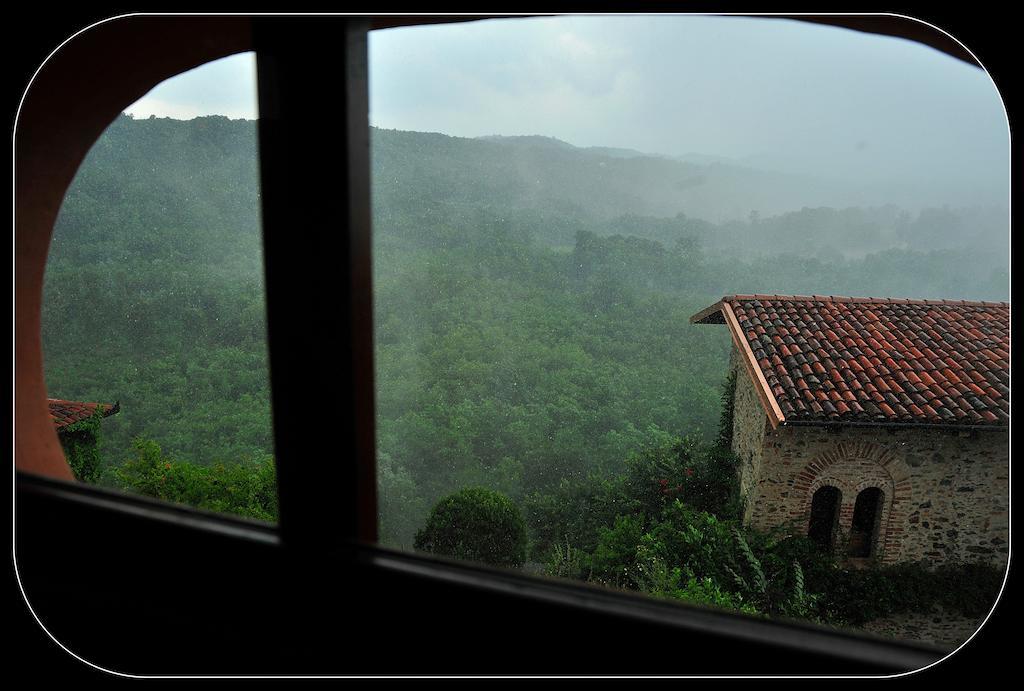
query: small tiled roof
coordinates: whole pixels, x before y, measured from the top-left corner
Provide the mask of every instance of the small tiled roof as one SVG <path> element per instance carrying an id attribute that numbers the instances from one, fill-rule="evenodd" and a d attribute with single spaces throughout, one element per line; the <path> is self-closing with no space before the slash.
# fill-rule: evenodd
<path id="1" fill-rule="evenodd" d="M 998 302 L 770 295 L 731 295 L 690 318 L 693 323 L 727 323 L 754 380 L 773 425 L 792 423 L 866 423 L 1006 427 L 1009 422 L 1009 303 Z"/>
<path id="2" fill-rule="evenodd" d="M 119 412 L 119 404 L 110 404 L 74 401 L 58 399 L 48 399 L 49 412 L 58 431 L 72 424 L 90 418 L 98 408 L 102 410 L 103 418 Z"/>

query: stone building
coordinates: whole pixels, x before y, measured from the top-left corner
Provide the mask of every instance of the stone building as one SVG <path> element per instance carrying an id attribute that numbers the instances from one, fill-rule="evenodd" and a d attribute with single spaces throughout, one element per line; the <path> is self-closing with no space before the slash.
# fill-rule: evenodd
<path id="1" fill-rule="evenodd" d="M 762 530 L 782 525 L 805 533 L 820 544 L 855 563 L 864 559 L 884 563 L 924 560 L 933 564 L 955 561 L 1005 563 L 1008 553 L 1009 457 L 1009 307 L 1008 303 L 810 296 L 730 295 L 690 318 L 694 324 L 727 324 L 733 341 L 731 370 L 735 379 L 732 446 L 740 460 L 740 480 L 745 502 L 744 522 Z"/>

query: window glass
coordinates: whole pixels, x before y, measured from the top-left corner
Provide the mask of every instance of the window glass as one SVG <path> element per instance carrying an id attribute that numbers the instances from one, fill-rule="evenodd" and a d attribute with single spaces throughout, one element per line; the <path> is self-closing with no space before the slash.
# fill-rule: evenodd
<path id="1" fill-rule="evenodd" d="M 119 116 L 95 143 L 64 198 L 54 233 L 46 271 L 42 331 L 50 412 L 71 467 L 79 480 L 212 510 L 264 520 L 276 520 L 276 495 L 269 400 L 260 231 L 254 55 L 244 54 L 215 61 L 163 82 Z"/>
<path id="2" fill-rule="evenodd" d="M 494 20 L 381 30 L 370 36 L 370 67 L 379 509 L 382 544 L 762 616 L 795 618 L 952 648 L 973 633 L 997 596 L 1007 556 L 1008 456 L 1008 260 L 1008 130 L 1000 97 L 984 70 L 907 40 L 788 20 L 699 16 L 575 17 Z M 785 296 L 778 300 L 718 301 L 733 295 Z"/>

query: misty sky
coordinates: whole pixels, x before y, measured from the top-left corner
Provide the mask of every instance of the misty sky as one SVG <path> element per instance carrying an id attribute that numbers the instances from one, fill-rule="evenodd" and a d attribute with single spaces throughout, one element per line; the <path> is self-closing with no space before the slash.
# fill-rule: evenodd
<path id="1" fill-rule="evenodd" d="M 724 157 L 749 166 L 831 177 L 944 186 L 953 184 L 986 190 L 986 201 L 1008 198 L 1009 136 L 1001 100 L 989 77 L 981 70 L 922 45 L 898 39 L 780 19 L 683 16 L 578 16 L 483 21 L 377 31 L 370 36 L 371 122 L 378 127 L 440 132 L 457 136 L 541 134 L 556 137 L 578 146 L 614 146 L 672 155 L 695 153 Z M 236 55 L 165 82 L 127 110 L 134 115 L 186 118 L 212 113 L 251 118 L 256 114 L 252 57 Z"/>

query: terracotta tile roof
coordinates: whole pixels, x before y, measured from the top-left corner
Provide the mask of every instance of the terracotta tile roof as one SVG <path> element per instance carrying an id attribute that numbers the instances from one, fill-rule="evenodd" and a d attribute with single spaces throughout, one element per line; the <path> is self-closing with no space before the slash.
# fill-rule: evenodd
<path id="1" fill-rule="evenodd" d="M 691 317 L 693 323 L 728 323 L 736 345 L 745 353 L 751 375 L 761 389 L 762 399 L 774 425 L 792 422 L 835 423 L 934 424 L 946 426 L 1009 426 L 1009 304 L 1001 302 L 769 295 L 733 295 Z"/>
<path id="2" fill-rule="evenodd" d="M 119 412 L 119 403 L 109 404 L 74 401 L 58 399 L 48 399 L 49 412 L 58 431 L 74 423 L 87 419 L 93 415 L 97 408 L 101 408 L 104 418 Z"/>

